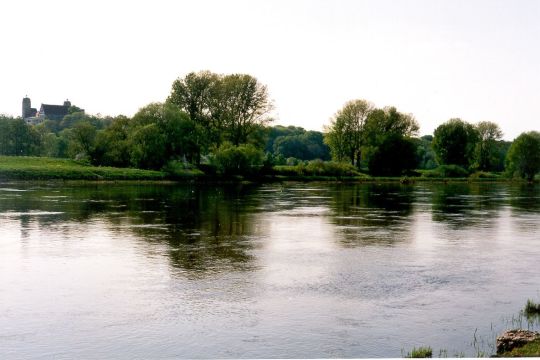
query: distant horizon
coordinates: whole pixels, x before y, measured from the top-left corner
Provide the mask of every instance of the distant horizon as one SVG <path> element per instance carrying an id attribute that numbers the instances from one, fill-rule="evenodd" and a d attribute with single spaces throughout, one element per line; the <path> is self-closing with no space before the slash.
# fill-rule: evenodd
<path id="1" fill-rule="evenodd" d="M 395 106 L 400 112 L 412 114 L 420 125 L 419 135 L 431 135 L 436 127 L 452 118 L 460 118 L 467 122 L 492 121 L 501 127 L 505 140 L 512 140 L 522 132 L 539 130 L 540 109 L 536 105 L 540 97 L 540 49 L 535 45 L 540 35 L 540 2 L 532 0 L 513 1 L 507 0 L 393 0 L 363 1 L 341 0 L 249 1 L 245 0 L 153 1 L 142 0 L 129 2 L 99 0 L 75 5 L 67 0 L 31 1 L 23 3 L 7 3 L 0 6 L 5 18 L 0 24 L 0 31 L 7 35 L 2 46 L 6 55 L 0 70 L 0 112 L 9 116 L 21 116 L 21 99 L 27 94 L 35 106 L 62 103 L 66 98 L 90 114 L 133 116 L 139 109 L 152 102 L 163 102 L 169 94 L 174 80 L 191 72 L 206 70 L 218 73 L 248 73 L 267 86 L 275 105 L 274 124 L 299 126 L 309 130 L 323 131 L 333 115 L 349 100 L 364 99 L 374 103 L 376 107 Z"/>

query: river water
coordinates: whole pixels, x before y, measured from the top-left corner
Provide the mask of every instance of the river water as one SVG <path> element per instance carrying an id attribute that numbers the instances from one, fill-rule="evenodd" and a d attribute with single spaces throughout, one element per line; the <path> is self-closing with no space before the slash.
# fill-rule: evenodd
<path id="1" fill-rule="evenodd" d="M 355 184 L 299 183 L 233 186 L 0 183 L 0 358 L 42 359 L 169 358 L 398 357 L 417 346 L 432 346 L 435 356 L 492 355 L 496 335 L 508 327 L 539 327 L 518 314 L 529 298 L 540 302 L 540 187 L 502 184 Z"/>

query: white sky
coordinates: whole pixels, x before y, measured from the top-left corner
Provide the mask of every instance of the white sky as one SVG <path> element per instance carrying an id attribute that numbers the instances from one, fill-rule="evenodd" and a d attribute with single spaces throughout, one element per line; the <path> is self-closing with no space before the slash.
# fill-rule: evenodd
<path id="1" fill-rule="evenodd" d="M 41 103 L 60 104 L 67 98 L 90 113 L 108 115 L 132 115 L 141 107 L 151 102 L 165 100 L 175 79 L 192 71 L 207 70 L 219 73 L 241 72 L 251 74 L 267 85 L 275 105 L 276 123 L 320 130 L 347 100 L 362 98 L 372 101 L 379 107 L 393 105 L 400 111 L 413 114 L 420 123 L 420 134 L 431 134 L 438 125 L 455 116 L 471 122 L 486 120 L 498 122 L 509 141 L 523 131 L 540 130 L 540 0 L 386 0 L 234 1 L 223 0 L 71 1 L 41 1 L 7 0 L 0 2 L 0 113 L 20 116 L 22 98 L 27 94 L 38 109 Z"/>

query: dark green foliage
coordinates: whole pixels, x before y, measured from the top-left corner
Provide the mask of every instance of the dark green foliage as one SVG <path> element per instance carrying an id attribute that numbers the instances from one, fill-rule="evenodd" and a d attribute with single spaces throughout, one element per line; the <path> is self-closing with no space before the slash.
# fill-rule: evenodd
<path id="1" fill-rule="evenodd" d="M 536 303 L 530 299 L 528 299 L 525 307 L 524 311 L 527 316 L 536 315 L 540 315 L 540 304 Z"/>
<path id="2" fill-rule="evenodd" d="M 416 146 L 416 157 L 417 165 L 418 169 L 432 169 L 436 168 L 438 164 L 437 164 L 435 152 L 433 151 L 432 142 L 433 137 L 430 135 L 426 135 L 419 138 L 412 139 Z"/>
<path id="3" fill-rule="evenodd" d="M 301 162 L 295 165 L 274 166 L 274 171 L 276 175 L 280 175 L 297 177 L 310 176 L 341 177 L 349 177 L 366 176 L 359 173 L 356 167 L 348 163 L 329 161 L 313 160 L 308 162 Z"/>
<path id="4" fill-rule="evenodd" d="M 263 165 L 264 153 L 259 149 L 250 144 L 245 144 L 237 146 L 227 142 L 218 147 L 210 163 L 216 168 L 218 173 L 225 176 L 238 175 L 252 175 L 257 173 Z"/>
<path id="5" fill-rule="evenodd" d="M 303 133 L 295 135 L 278 136 L 273 143 L 274 154 L 283 156 L 285 158 L 292 157 L 303 160 L 311 160 L 315 159 L 328 160 L 330 159 L 330 152 L 328 146 L 323 141 L 323 137 L 322 133 L 315 131 L 306 131 L 302 129 Z"/>
<path id="6" fill-rule="evenodd" d="M 132 165 L 139 168 L 148 169 L 159 169 L 166 163 L 166 137 L 160 130 L 157 124 L 153 123 L 137 128 L 130 136 L 130 157 Z"/>
<path id="7" fill-rule="evenodd" d="M 422 175 L 423 177 L 438 178 L 463 178 L 469 176 L 469 171 L 464 168 L 460 166 L 456 165 L 440 165 L 435 169 L 424 171 Z"/>
<path id="8" fill-rule="evenodd" d="M 378 146 L 369 160 L 369 168 L 370 174 L 377 176 L 401 176 L 405 171 L 414 169 L 417 164 L 415 144 L 409 139 L 397 134 L 392 134 L 386 137 L 385 137 L 381 144 Z"/>
<path id="9" fill-rule="evenodd" d="M 466 167 L 473 165 L 474 161 L 474 151 L 479 138 L 478 131 L 470 124 L 465 122 L 460 119 L 451 119 L 437 128 L 434 133 L 433 143 L 433 148 L 437 157 L 437 161 L 443 165 L 447 165 L 451 164 Z"/>
<path id="10" fill-rule="evenodd" d="M 540 171 L 540 133 L 535 131 L 523 133 L 515 139 L 508 152 L 506 160 L 506 170 L 511 176 L 518 177 L 531 181 L 534 179 L 535 174 Z"/>
<path id="11" fill-rule="evenodd" d="M 267 139 L 265 147 L 265 152 L 274 152 L 274 141 L 279 137 L 291 136 L 298 135 L 305 133 L 305 129 L 301 128 L 302 127 L 277 125 L 272 127 L 267 128 Z"/>
<path id="12" fill-rule="evenodd" d="M 8 155 L 21 156 L 38 155 L 41 149 L 42 143 L 41 137 L 38 131 L 32 126 L 26 124 L 22 119 L 3 116 L 0 115 L 0 155 Z"/>

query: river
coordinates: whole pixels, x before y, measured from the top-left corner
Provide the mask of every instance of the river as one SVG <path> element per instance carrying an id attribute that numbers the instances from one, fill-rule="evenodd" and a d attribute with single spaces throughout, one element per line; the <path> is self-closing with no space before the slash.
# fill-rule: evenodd
<path id="1" fill-rule="evenodd" d="M 177 358 L 254 358 L 399 357 L 417 346 L 431 346 L 435 356 L 473 356 L 494 354 L 494 337 L 508 327 L 538 328 L 538 321 L 532 323 L 519 314 L 528 299 L 540 301 L 540 186 L 497 184 L 357 184 L 297 183 L 231 186 L 28 183 L 0 183 L 0 358 L 26 359 Z"/>

